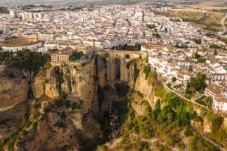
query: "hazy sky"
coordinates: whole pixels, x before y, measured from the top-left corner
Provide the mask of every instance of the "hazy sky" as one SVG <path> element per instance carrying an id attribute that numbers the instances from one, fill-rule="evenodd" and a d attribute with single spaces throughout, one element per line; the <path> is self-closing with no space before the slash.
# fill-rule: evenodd
<path id="1" fill-rule="evenodd" d="M 15 5 L 30 4 L 48 4 L 55 3 L 53 4 L 60 3 L 58 4 L 62 3 L 77 2 L 83 2 L 88 0 L 0 0 L 0 5 Z"/>
<path id="2" fill-rule="evenodd" d="M 70 3 L 74 2 L 72 3 L 76 3 L 80 4 L 79 3 L 101 1 L 108 1 L 112 3 L 117 2 L 136 1 L 137 0 L 0 0 L 0 6 L 3 5 L 16 5 L 33 4 L 65 4 Z M 161 0 L 164 1 L 187 1 L 185 2 L 194 1 L 212 1 L 210 0 Z M 221 0 L 219 1 L 226 2 L 227 2 L 227 0 Z M 158 1 L 156 0 L 146 0 L 149 1 Z"/>

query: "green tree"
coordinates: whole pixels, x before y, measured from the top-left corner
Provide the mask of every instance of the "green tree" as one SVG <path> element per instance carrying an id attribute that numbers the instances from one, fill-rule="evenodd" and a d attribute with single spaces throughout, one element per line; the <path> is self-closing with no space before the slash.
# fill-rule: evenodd
<path id="1" fill-rule="evenodd" d="M 69 59 L 71 61 L 75 61 L 81 59 L 84 55 L 84 53 L 82 52 L 73 51 L 73 52 Z"/>
<path id="2" fill-rule="evenodd" d="M 200 56 L 197 60 L 197 63 L 205 63 L 206 61 L 207 60 L 201 57 Z"/>
<path id="3" fill-rule="evenodd" d="M 195 76 L 197 77 L 191 77 L 189 81 L 187 83 L 186 90 L 186 94 L 192 94 L 196 92 L 197 91 L 201 93 L 203 93 L 207 85 L 206 84 L 206 75 L 204 74 L 199 73 Z"/>
<path id="4" fill-rule="evenodd" d="M 195 40 L 194 40 L 196 44 L 201 44 L 202 42 L 201 38 L 195 38 Z"/>
<path id="5" fill-rule="evenodd" d="M 160 111 L 161 109 L 161 102 L 159 98 L 156 102 L 155 106 L 155 110 L 156 110 Z"/>
<path id="6" fill-rule="evenodd" d="M 194 55 L 193 53 L 192 59 L 193 58 L 197 59 L 201 57 L 198 53 L 197 51 Z"/>
<path id="7" fill-rule="evenodd" d="M 39 52 L 31 51 L 27 49 L 24 49 L 24 50 L 16 52 L 17 53 L 13 56 L 15 57 L 9 56 L 10 60 L 7 62 L 10 67 L 14 67 L 19 69 L 31 72 L 37 72 L 46 62 L 50 60 L 50 56 L 47 54 L 43 54 Z"/>
<path id="8" fill-rule="evenodd" d="M 172 80 L 172 82 L 176 82 L 177 78 L 176 80 L 176 77 L 173 77 Z"/>
<path id="9" fill-rule="evenodd" d="M 129 85 L 128 87 L 127 83 L 123 82 L 121 83 L 116 85 L 117 95 L 121 97 L 126 97 L 129 91 Z"/>
<path id="10" fill-rule="evenodd" d="M 221 49 L 221 47 L 216 44 L 211 44 L 209 47 L 213 49 Z"/>
<path id="11" fill-rule="evenodd" d="M 186 137 L 190 136 L 194 135 L 193 134 L 189 126 L 186 126 L 186 128 L 184 132 L 184 134 Z"/>
<path id="12" fill-rule="evenodd" d="M 149 76 L 151 71 L 151 67 L 148 65 L 147 64 L 144 68 L 144 72 L 146 77 L 146 80 Z"/>

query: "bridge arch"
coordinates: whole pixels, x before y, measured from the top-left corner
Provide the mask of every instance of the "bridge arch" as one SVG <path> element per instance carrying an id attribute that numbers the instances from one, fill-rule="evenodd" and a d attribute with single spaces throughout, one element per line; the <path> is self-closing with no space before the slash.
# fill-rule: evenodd
<path id="1" fill-rule="evenodd" d="M 107 84 L 113 87 L 115 83 L 123 82 L 127 82 L 128 81 L 129 71 L 127 67 L 126 66 L 128 61 L 142 57 L 140 58 L 146 59 L 147 55 L 147 53 L 146 52 L 136 51 L 119 51 L 113 50 L 111 51 L 98 51 L 96 52 L 98 55 L 103 57 L 106 58 L 106 80 Z"/>

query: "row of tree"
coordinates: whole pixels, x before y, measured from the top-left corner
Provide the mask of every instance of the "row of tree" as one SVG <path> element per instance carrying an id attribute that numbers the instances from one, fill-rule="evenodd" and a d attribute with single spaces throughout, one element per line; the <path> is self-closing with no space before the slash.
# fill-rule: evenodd
<path id="1" fill-rule="evenodd" d="M 27 49 L 23 49 L 25 50 L 14 52 L 1 51 L 0 54 L 0 64 L 4 64 L 10 67 L 15 68 L 22 70 L 24 70 L 32 72 L 37 72 L 46 62 L 50 61 L 50 56 L 47 54 L 43 54 L 40 52 L 32 51 Z"/>

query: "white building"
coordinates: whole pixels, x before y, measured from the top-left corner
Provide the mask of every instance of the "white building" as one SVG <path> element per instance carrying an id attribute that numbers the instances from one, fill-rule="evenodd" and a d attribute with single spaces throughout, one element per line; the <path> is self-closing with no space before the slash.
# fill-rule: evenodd
<path id="1" fill-rule="evenodd" d="M 32 50 L 37 49 L 41 47 L 43 46 L 41 45 L 43 45 L 41 41 L 39 41 L 29 44 L 25 45 L 13 46 L 2 46 L 3 51 L 9 51 L 16 52 L 24 49 L 28 49 Z"/>
<path id="2" fill-rule="evenodd" d="M 227 112 L 227 96 L 224 94 L 220 94 L 222 95 L 217 95 L 213 100 L 213 109 L 218 112 L 221 112 L 219 111 L 223 112 Z"/>

